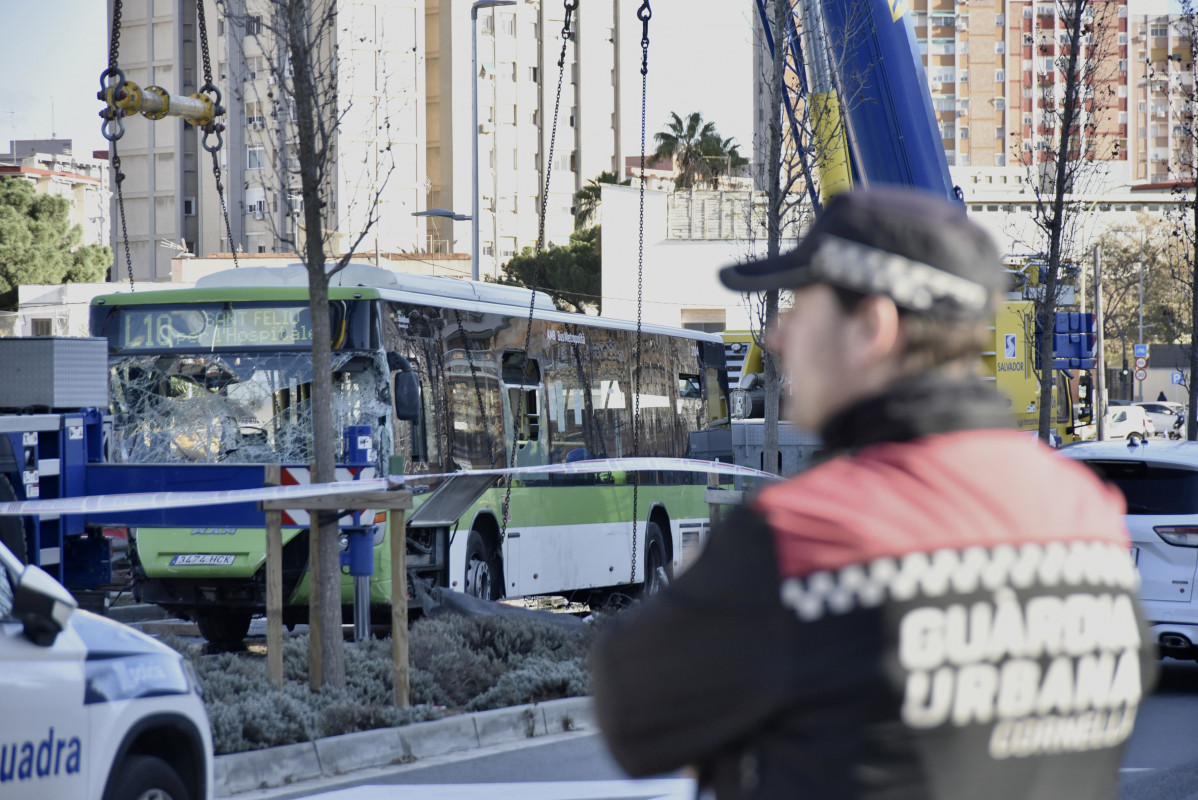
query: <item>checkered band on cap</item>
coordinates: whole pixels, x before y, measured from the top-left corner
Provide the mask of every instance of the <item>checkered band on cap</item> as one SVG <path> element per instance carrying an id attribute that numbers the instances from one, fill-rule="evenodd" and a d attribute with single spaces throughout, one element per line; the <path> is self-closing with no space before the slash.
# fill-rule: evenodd
<path id="1" fill-rule="evenodd" d="M 912 259 L 825 233 L 811 257 L 812 276 L 836 285 L 868 294 L 883 294 L 892 298 L 898 305 L 920 312 L 931 311 L 939 302 L 948 301 L 965 311 L 980 311 L 989 304 L 989 291 L 981 284 Z"/>

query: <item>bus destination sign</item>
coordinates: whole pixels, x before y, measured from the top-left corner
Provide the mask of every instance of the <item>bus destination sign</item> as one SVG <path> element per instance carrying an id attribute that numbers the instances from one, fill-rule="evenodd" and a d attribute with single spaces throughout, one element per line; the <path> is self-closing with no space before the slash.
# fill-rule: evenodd
<path id="1" fill-rule="evenodd" d="M 116 339 L 117 348 L 124 351 L 151 350 L 206 350 L 260 348 L 309 348 L 313 338 L 310 313 L 306 306 L 255 306 L 232 308 L 225 305 L 179 308 L 149 307 L 125 307 L 121 309 Z"/>

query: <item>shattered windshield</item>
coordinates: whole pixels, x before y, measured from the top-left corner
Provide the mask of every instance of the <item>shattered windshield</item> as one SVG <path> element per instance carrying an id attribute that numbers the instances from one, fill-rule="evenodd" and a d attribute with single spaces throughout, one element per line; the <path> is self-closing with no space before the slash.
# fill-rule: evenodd
<path id="1" fill-rule="evenodd" d="M 110 367 L 114 460 L 129 463 L 305 463 L 312 459 L 311 409 L 312 369 L 310 353 L 149 354 L 112 360 Z M 370 354 L 334 353 L 332 406 L 339 462 L 345 460 L 344 430 L 350 426 L 368 426 L 377 447 L 388 438 L 380 428 L 389 413 L 381 373 Z"/>

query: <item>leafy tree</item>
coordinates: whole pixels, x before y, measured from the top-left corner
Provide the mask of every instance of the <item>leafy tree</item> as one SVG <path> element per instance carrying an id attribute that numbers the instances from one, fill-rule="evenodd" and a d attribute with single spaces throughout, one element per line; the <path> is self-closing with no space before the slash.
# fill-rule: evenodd
<path id="1" fill-rule="evenodd" d="M 748 159 L 742 156 L 739 151 L 739 145 L 733 136 L 723 139 L 714 130 L 709 134 L 700 139 L 700 149 L 705 159 L 707 175 L 710 181 L 712 189 L 718 189 L 721 178 L 730 176 L 748 164 Z"/>
<path id="2" fill-rule="evenodd" d="M 601 184 L 626 185 L 631 184 L 631 179 L 620 181 L 615 173 L 608 171 L 603 171 L 595 178 L 589 179 L 585 185 L 575 193 L 573 211 L 575 218 L 575 228 L 580 231 L 586 228 L 592 221 L 598 210 L 601 198 Z"/>
<path id="3" fill-rule="evenodd" d="M 599 244 L 600 225 L 571 234 L 569 245 L 550 247 L 536 254 L 531 247 L 525 247 L 520 255 L 514 257 L 502 266 L 500 275 L 495 282 L 508 285 L 523 286 L 540 290 L 549 294 L 558 309 L 582 313 L 593 308 L 597 313 L 600 308 L 601 282 L 601 266 Z M 539 274 L 539 286 L 530 286 L 534 274 Z"/>
<path id="4" fill-rule="evenodd" d="M 50 284 L 103 281 L 113 261 L 111 248 L 101 245 L 80 245 L 82 230 L 80 226 L 69 224 L 69 203 L 66 199 L 36 193 L 34 186 L 26 181 L 17 179 L 0 180 L 0 307 L 15 308 L 18 301 L 18 286 L 24 284 Z"/>
<path id="5" fill-rule="evenodd" d="M 704 122 L 700 112 L 693 112 L 684 120 L 676 112 L 671 112 L 671 118 L 665 129 L 654 135 L 656 149 L 652 156 L 652 160 L 675 158 L 679 172 L 676 182 L 677 189 L 689 189 L 694 185 L 695 181 L 706 177 L 708 173 L 706 156 L 702 145 L 704 138 L 714 138 L 718 136 L 714 122 Z"/>

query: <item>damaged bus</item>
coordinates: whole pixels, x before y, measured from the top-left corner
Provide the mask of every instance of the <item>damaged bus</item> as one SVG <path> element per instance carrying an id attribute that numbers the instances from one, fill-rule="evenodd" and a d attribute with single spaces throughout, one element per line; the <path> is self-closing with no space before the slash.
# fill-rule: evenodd
<path id="1" fill-rule="evenodd" d="M 633 455 L 635 409 L 638 456 L 686 457 L 692 433 L 727 426 L 726 379 L 722 341 L 703 332 L 643 325 L 639 405 L 634 394 L 636 324 L 555 310 L 547 295 L 514 287 L 404 274 L 353 263 L 332 277 L 329 287 L 333 382 L 332 408 L 338 446 L 338 480 L 354 480 L 403 470 L 417 501 L 406 526 L 409 574 L 430 584 L 487 598 L 655 589 L 696 548 L 707 525 L 704 475 L 666 472 L 640 473 L 635 501 L 632 476 L 616 472 L 512 480 L 469 474 L 473 470 L 521 466 Z M 92 301 L 92 334 L 109 340 L 111 424 L 109 461 L 157 465 L 184 477 L 191 465 L 281 465 L 284 483 L 307 483 L 311 454 L 311 322 L 304 266 L 229 269 L 200 279 L 194 288 L 104 295 Z M 131 525 L 136 596 L 196 621 L 208 640 L 233 643 L 245 637 L 251 617 L 265 611 L 263 521 L 228 518 L 218 506 L 173 515 L 167 523 Z M 302 511 L 284 514 L 283 578 L 289 624 L 307 618 L 308 518 Z M 374 525 L 375 565 L 370 599 L 377 612 L 388 613 L 390 553 L 384 515 L 367 512 L 362 519 Z M 354 593 L 346 575 L 342 595 L 347 612 Z M 446 480 L 419 476 L 464 471 Z"/>

